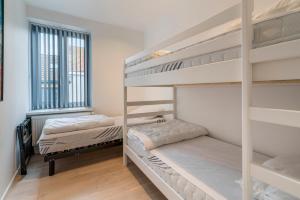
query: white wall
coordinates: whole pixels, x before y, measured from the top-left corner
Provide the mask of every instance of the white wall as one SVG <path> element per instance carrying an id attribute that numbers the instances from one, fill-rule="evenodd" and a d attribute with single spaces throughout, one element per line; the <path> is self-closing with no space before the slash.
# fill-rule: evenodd
<path id="1" fill-rule="evenodd" d="M 171 10 L 172 11 L 168 10 L 168 15 L 164 15 L 158 20 L 154 23 L 147 27 L 145 34 L 145 44 L 146 48 L 154 46 L 159 43 L 179 33 L 200 23 L 226 9 L 240 2 L 240 0 L 184 0 L 186 1 L 178 0 L 174 0 L 169 2 L 167 0 L 168 5 Z M 255 12 L 259 12 L 263 10 L 273 3 L 279 0 L 254 0 L 255 4 Z"/>
<path id="2" fill-rule="evenodd" d="M 212 136 L 231 143 L 241 145 L 241 87 L 237 86 L 207 86 L 180 88 L 178 90 L 178 118 L 203 125 L 208 128 Z M 236 0 L 192 0 L 181 2 L 175 0 L 173 5 L 174 11 L 173 15 L 166 16 L 145 33 L 145 43 L 148 48 L 161 42 L 165 39 L 169 38 L 195 25 L 221 11 L 240 1 Z M 254 144 L 255 150 L 271 155 L 298 153 L 300 149 L 299 143 L 300 139 L 300 129 L 254 122 L 253 126 Z M 253 104 L 261 106 L 267 106 L 277 108 L 295 109 L 300 110 L 300 86 L 276 86 L 255 86 L 253 98 Z M 172 90 L 168 89 L 151 89 L 145 91 L 145 96 L 149 99 L 161 99 L 171 98 Z M 275 3 L 276 0 L 259 0 L 255 1 L 255 12 L 263 11 L 270 3 Z M 179 7 L 183 13 L 177 15 Z"/>
<path id="3" fill-rule="evenodd" d="M 92 32 L 92 98 L 94 110 L 98 113 L 103 113 L 109 115 L 119 115 L 122 113 L 123 97 L 122 95 L 123 91 L 122 84 L 123 86 L 123 63 L 125 58 L 143 49 L 144 45 L 144 34 L 141 32 L 130 30 L 123 28 L 88 20 L 83 19 L 38 8 L 27 6 L 27 16 L 30 17 L 40 19 L 65 25 L 68 25 L 82 28 Z M 142 89 L 131 89 L 129 92 L 129 96 L 139 99 L 143 98 L 144 93 Z"/>
<path id="4" fill-rule="evenodd" d="M 178 117 L 182 119 L 202 125 L 208 128 L 211 136 L 231 143 L 241 145 L 241 89 L 240 85 L 231 86 L 210 86 L 179 88 L 178 91 Z M 300 137 L 300 130 L 296 128 L 292 128 L 281 126 L 257 122 L 253 122 L 252 130 L 254 138 L 254 149 L 269 155 L 275 155 L 293 153 L 298 154 L 300 149 L 299 145 Z M 293 109 L 300 110 L 300 86 L 287 86 L 264 85 L 260 86 L 254 86 L 253 95 L 253 104 L 256 106 L 287 109 Z"/>
<path id="5" fill-rule="evenodd" d="M 25 18 L 25 6 L 22 0 L 5 0 L 5 23 L 4 45 L 5 43 L 4 52 L 4 101 L 0 103 L 0 158 L 1 162 L 0 169 L 0 198 L 2 196 L 18 166 L 18 162 L 16 158 L 16 134 L 15 132 L 17 124 L 21 123 L 25 118 L 28 107 L 27 95 L 28 93 L 28 83 L 27 79 L 28 69 L 28 27 Z"/>

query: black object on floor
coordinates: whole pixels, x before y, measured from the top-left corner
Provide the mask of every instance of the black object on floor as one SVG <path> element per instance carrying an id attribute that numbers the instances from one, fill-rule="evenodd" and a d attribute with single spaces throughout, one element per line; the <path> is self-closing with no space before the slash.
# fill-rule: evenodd
<path id="1" fill-rule="evenodd" d="M 19 144 L 20 153 L 21 175 L 26 175 L 27 173 L 27 164 L 28 164 L 31 157 L 34 153 L 34 150 L 32 144 L 32 136 L 31 125 L 31 121 L 29 118 L 24 121 L 24 122 L 17 126 L 17 137 Z"/>

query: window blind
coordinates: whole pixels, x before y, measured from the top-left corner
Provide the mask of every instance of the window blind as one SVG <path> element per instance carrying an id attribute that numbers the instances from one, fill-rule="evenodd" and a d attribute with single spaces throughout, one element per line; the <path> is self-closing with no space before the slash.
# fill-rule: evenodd
<path id="1" fill-rule="evenodd" d="M 37 24 L 31 24 L 31 62 L 32 110 L 62 108 L 85 107 L 90 106 L 90 38 L 90 34 L 86 33 Z"/>

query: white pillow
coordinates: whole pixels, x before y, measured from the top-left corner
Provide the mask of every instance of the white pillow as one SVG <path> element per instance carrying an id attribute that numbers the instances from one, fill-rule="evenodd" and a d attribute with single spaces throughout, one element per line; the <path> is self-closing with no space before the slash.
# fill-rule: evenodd
<path id="1" fill-rule="evenodd" d="M 286 176 L 288 176 L 299 180 L 300 178 L 300 155 L 291 155 L 287 156 L 279 156 L 264 162 L 262 166 L 275 171 Z M 259 181 L 254 181 L 254 185 L 260 185 L 260 187 L 258 188 L 253 187 L 254 194 L 256 194 L 256 198 L 259 200 L 299 200 L 299 199 L 295 197 L 269 185 L 263 183 Z M 263 191 L 260 189 L 264 187 L 265 188 Z"/>
<path id="2" fill-rule="evenodd" d="M 267 9 L 258 14 L 253 18 L 256 20 L 263 20 L 267 18 L 276 17 L 276 16 L 291 12 L 298 11 L 300 8 L 300 0 L 280 0 Z"/>
<path id="3" fill-rule="evenodd" d="M 128 134 L 128 137 L 134 137 L 139 139 L 143 145 L 145 150 L 151 150 L 160 146 L 164 145 L 178 142 L 191 139 L 198 137 L 203 136 L 208 134 L 208 130 L 202 126 L 176 119 L 176 120 L 167 121 L 166 123 L 144 125 L 131 128 Z"/>
<path id="4" fill-rule="evenodd" d="M 278 156 L 272 159 L 270 159 L 263 163 L 263 166 L 276 171 L 281 171 L 286 170 L 293 166 L 294 165 L 300 164 L 300 155 L 289 155 L 287 156 Z"/>

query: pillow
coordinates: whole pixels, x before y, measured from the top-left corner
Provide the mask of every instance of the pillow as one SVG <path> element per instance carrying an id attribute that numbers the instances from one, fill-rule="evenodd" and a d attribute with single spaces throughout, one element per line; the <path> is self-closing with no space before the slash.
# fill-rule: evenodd
<path id="1" fill-rule="evenodd" d="M 172 120 L 165 123 L 145 125 L 134 127 L 129 130 L 128 137 L 134 137 L 139 139 L 143 145 L 145 150 L 151 150 L 160 146 L 172 143 L 180 142 L 181 141 L 195 138 L 201 136 L 207 135 L 208 133 L 207 129 L 199 125 L 194 124 L 190 123 L 180 120 Z"/>
<path id="2" fill-rule="evenodd" d="M 262 20 L 287 13 L 296 11 L 300 9 L 300 0 L 280 0 L 274 4 L 269 8 L 257 14 L 256 15 L 254 18 L 256 20 Z"/>
<path id="3" fill-rule="evenodd" d="M 282 156 L 278 156 L 272 159 L 270 159 L 263 163 L 263 166 L 276 171 L 283 171 L 288 169 L 294 165 L 300 164 L 300 154 L 298 155 L 294 155 Z"/>
<path id="4" fill-rule="evenodd" d="M 286 176 L 292 177 L 292 178 L 296 179 L 300 179 L 300 155 L 291 155 L 287 156 L 279 156 L 268 160 L 263 163 L 262 166 L 277 172 Z M 294 197 L 291 195 L 269 185 L 257 180 L 253 179 L 253 193 L 254 199 L 261 200 L 298 200 L 300 199 Z"/>

